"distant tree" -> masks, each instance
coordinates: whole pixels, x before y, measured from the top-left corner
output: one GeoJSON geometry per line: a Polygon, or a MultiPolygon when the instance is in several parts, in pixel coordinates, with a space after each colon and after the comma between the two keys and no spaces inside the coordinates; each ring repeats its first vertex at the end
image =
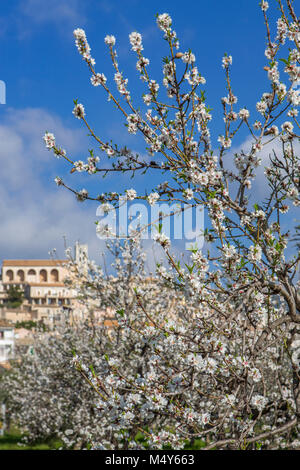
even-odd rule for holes
{"type": "Polygon", "coordinates": [[[13,308],[17,308],[21,305],[22,305],[24,298],[24,292],[18,287],[20,286],[10,286],[8,290],[8,296],[6,301],[6,305],[9,307],[13,308]]]}
{"type": "Polygon", "coordinates": [[[37,329],[40,327],[43,329],[41,330],[45,330],[45,325],[31,320],[26,320],[28,321],[17,321],[14,326],[15,326],[16,329],[21,328],[29,329],[29,330],[33,329],[37,329]]]}

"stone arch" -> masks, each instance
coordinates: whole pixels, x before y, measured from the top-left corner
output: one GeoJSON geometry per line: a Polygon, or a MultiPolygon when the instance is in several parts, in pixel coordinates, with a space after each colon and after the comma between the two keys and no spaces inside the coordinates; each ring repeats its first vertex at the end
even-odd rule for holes
{"type": "Polygon", "coordinates": [[[59,274],[57,269],[52,269],[50,275],[52,283],[53,282],[58,282],[59,280],[59,274]]]}
{"type": "Polygon", "coordinates": [[[35,282],[36,280],[36,271],[34,269],[30,269],[27,274],[28,283],[29,282],[35,282]]]}
{"type": "Polygon", "coordinates": [[[12,270],[10,269],[6,271],[6,280],[10,282],[14,280],[14,274],[12,270]]]}
{"type": "Polygon", "coordinates": [[[16,280],[19,282],[24,282],[25,278],[25,274],[23,270],[19,269],[17,272],[17,276],[16,280]]]}
{"type": "Polygon", "coordinates": [[[47,272],[45,269],[41,269],[43,270],[40,270],[39,276],[40,278],[40,282],[47,282],[47,277],[48,279],[47,272]]]}

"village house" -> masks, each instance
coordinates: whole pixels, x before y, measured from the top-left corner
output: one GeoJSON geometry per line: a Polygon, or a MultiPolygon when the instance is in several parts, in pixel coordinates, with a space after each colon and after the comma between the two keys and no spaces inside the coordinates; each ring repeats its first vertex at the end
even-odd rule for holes
{"type": "MultiPolygon", "coordinates": [[[[55,259],[33,259],[29,260],[3,260],[2,267],[2,279],[0,285],[0,318],[4,319],[13,323],[30,320],[38,322],[41,321],[48,325],[52,325],[61,321],[62,315],[65,312],[73,313],[77,306],[75,290],[66,286],[64,282],[68,274],[67,263],[66,259],[57,260],[55,259]],[[24,294],[24,299],[22,305],[17,308],[13,308],[7,304],[8,293],[11,286],[19,288],[24,294]]],[[[87,245],[75,244],[75,262],[82,264],[87,260],[87,245]]]]}
{"type": "Polygon", "coordinates": [[[10,360],[14,358],[15,342],[14,327],[7,322],[0,320],[0,364],[4,365],[10,360]]]}

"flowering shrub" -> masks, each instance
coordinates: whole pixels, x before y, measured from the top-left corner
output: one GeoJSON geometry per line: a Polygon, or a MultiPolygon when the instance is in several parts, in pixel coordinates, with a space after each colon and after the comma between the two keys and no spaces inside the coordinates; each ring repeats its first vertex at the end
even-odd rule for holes
{"type": "Polygon", "coordinates": [[[136,69],[145,86],[142,107],[135,106],[124,74],[118,67],[115,36],[106,36],[105,40],[115,73],[114,79],[120,98],[116,95],[104,74],[97,72],[85,32],[81,28],[74,31],[76,45],[91,74],[91,85],[102,87],[124,118],[129,133],[143,135],[151,161],[118,145],[103,141],[88,122],[83,105],[75,102],[74,116],[82,121],[107,160],[107,165],[97,165],[99,159],[91,150],[87,162],[75,161],[57,144],[53,134],[47,132],[44,137],[47,148],[71,165],[71,172],[84,171],[89,173],[142,172],[154,171],[162,173],[164,181],[155,187],[150,195],[139,195],[131,188],[121,195],[114,191],[94,196],[86,189],[73,189],[59,177],[56,183],[74,192],[79,200],[94,200],[118,206],[120,195],[128,200],[143,199],[153,205],[159,200],[197,206],[203,204],[211,221],[204,234],[209,250],[192,249],[189,263],[182,266],[172,252],[170,240],[160,230],[155,240],[163,247],[169,267],[157,266],[157,278],[143,281],[139,270],[130,270],[134,256],[130,248],[138,244],[139,233],[131,233],[132,242],[127,242],[116,259],[117,277],[108,279],[92,264],[87,274],[71,262],[72,278],[91,311],[96,304],[113,308],[119,325],[111,331],[102,354],[94,357],[95,367],[93,372],[78,349],[73,365],[88,381],[95,393],[90,403],[96,403],[98,426],[91,440],[95,448],[182,448],[186,440],[203,439],[207,449],[299,448],[300,443],[299,318],[300,302],[299,287],[295,282],[300,256],[289,251],[289,232],[285,230],[290,208],[299,206],[299,124],[297,120],[300,97],[296,86],[300,78],[299,22],[291,0],[277,1],[281,13],[274,35],[268,20],[268,1],[260,3],[267,31],[266,66],[269,88],[255,105],[260,119],[252,119],[248,108],[238,109],[230,75],[233,59],[228,53],[222,60],[228,94],[221,99],[225,132],[218,137],[219,149],[213,149],[209,126],[212,116],[203,91],[205,79],[196,66],[196,57],[192,51],[180,51],[180,44],[169,14],[157,15],[157,23],[170,50],[163,61],[163,86],[168,98],[163,102],[160,84],[148,74],[149,61],[143,54],[142,36],[134,31],[129,37],[131,48],[137,57],[136,69]],[[265,201],[250,202],[250,191],[256,177],[256,169],[262,165],[261,152],[267,146],[273,145],[264,174],[268,195],[265,201]],[[252,142],[249,150],[241,150],[230,157],[234,139],[242,127],[247,129],[252,142]],[[284,58],[280,57],[281,51],[285,54],[285,41],[291,46],[284,58]],[[135,438],[139,432],[143,439],[135,438]]]}
{"type": "Polygon", "coordinates": [[[35,336],[35,341],[30,352],[22,351],[22,363],[15,363],[12,369],[2,377],[1,386],[7,405],[7,412],[14,425],[18,426],[25,434],[20,444],[57,438],[61,441],[64,448],[85,448],[94,436],[99,435],[98,430],[101,426],[96,409],[97,400],[91,388],[71,366],[73,348],[78,350],[87,363],[94,362],[97,366],[97,358],[101,353],[101,345],[105,338],[101,334],[101,339],[86,324],[76,328],[67,324],[54,332],[43,333],[35,336]]]}

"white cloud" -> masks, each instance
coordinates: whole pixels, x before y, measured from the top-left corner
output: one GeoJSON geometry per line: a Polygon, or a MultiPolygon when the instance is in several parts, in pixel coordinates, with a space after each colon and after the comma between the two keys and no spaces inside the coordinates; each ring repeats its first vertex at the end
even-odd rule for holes
{"type": "MultiPolygon", "coordinates": [[[[274,151],[279,159],[282,155],[282,142],[278,137],[277,139],[265,145],[261,151],[257,155],[262,161],[260,166],[255,170],[256,178],[252,182],[252,187],[247,193],[249,200],[260,204],[268,195],[270,191],[266,177],[264,173],[266,167],[270,165],[270,155],[274,157],[274,151]]],[[[224,159],[225,167],[236,174],[238,173],[234,163],[234,155],[241,152],[242,150],[246,153],[249,152],[252,146],[254,139],[249,135],[240,146],[234,147],[225,155],[224,159]]],[[[300,142],[294,140],[293,146],[296,154],[300,152],[300,142]]],[[[267,142],[268,140],[266,136],[263,142],[267,142]]]]}
{"type": "Polygon", "coordinates": [[[37,23],[56,22],[54,23],[71,22],[73,23],[79,20],[83,21],[82,14],[82,2],[78,0],[52,0],[50,2],[43,0],[29,0],[20,2],[20,11],[33,22],[37,23]]]}
{"type": "Polygon", "coordinates": [[[84,2],[77,0],[51,0],[51,2],[44,0],[29,0],[25,1],[20,1],[15,14],[15,20],[18,26],[19,34],[21,38],[31,35],[34,27],[44,26],[46,24],[53,24],[63,33],[67,31],[69,35],[69,30],[82,25],[86,24],[86,17],[84,13],[85,7],[84,2]]]}
{"type": "MultiPolygon", "coordinates": [[[[262,205],[270,194],[271,189],[268,185],[268,181],[264,173],[265,167],[270,166],[270,155],[274,156],[274,152],[280,160],[282,157],[282,143],[279,137],[277,139],[264,146],[262,150],[257,155],[262,161],[261,165],[255,170],[256,178],[252,182],[252,188],[245,193],[249,199],[250,208],[256,203],[262,205]]],[[[226,168],[237,173],[237,171],[234,165],[234,154],[244,150],[245,153],[250,150],[254,139],[249,135],[240,146],[231,149],[225,157],[226,161],[226,168]]],[[[282,216],[281,225],[283,231],[287,231],[289,230],[292,235],[294,232],[294,228],[299,222],[299,207],[294,207],[291,203],[291,208],[287,214],[282,216]]],[[[299,156],[300,150],[300,142],[294,139],[293,143],[294,153],[299,156]]],[[[294,254],[295,244],[291,242],[285,256],[289,256],[294,254]]],[[[268,141],[267,136],[264,141],[268,141]]],[[[237,193],[233,192],[234,196],[237,193]]]]}
{"type": "MultiPolygon", "coordinates": [[[[77,239],[89,243],[90,251],[94,257],[101,248],[101,242],[97,239],[94,226],[96,208],[91,204],[79,204],[73,195],[62,188],[57,188],[53,180],[53,169],[57,163],[52,154],[45,149],[42,139],[45,129],[51,130],[69,151],[82,151],[85,145],[84,132],[76,131],[65,126],[59,118],[41,109],[28,109],[20,110],[8,109],[3,120],[0,124],[0,163],[1,167],[0,180],[0,212],[1,216],[0,233],[0,258],[8,258],[47,257],[49,249],[60,248],[60,256],[63,256],[63,235],[66,234],[68,242],[72,244],[77,239]]],[[[63,168],[63,162],[59,162],[63,168]]]]}
{"type": "MultiPolygon", "coordinates": [[[[55,168],[60,175],[65,167],[63,160],[56,160],[52,153],[46,150],[42,138],[45,130],[53,132],[56,137],[58,143],[72,153],[79,153],[86,152],[88,139],[85,134],[84,130],[75,130],[66,126],[59,117],[44,110],[31,108],[17,110],[9,107],[0,123],[0,163],[1,167],[0,178],[0,213],[1,217],[0,232],[0,259],[47,258],[49,250],[57,248],[58,256],[63,256],[63,236],[66,235],[68,245],[72,246],[77,239],[89,245],[89,253],[96,261],[101,262],[100,253],[105,251],[105,241],[97,239],[95,226],[97,205],[90,202],[79,203],[72,194],[63,188],[57,187],[53,181],[55,168]]],[[[166,264],[166,259],[162,249],[152,240],[147,240],[144,245],[148,257],[147,264],[148,271],[155,272],[156,261],[166,264]]],[[[173,248],[179,257],[181,250],[178,243],[173,248]]]]}

